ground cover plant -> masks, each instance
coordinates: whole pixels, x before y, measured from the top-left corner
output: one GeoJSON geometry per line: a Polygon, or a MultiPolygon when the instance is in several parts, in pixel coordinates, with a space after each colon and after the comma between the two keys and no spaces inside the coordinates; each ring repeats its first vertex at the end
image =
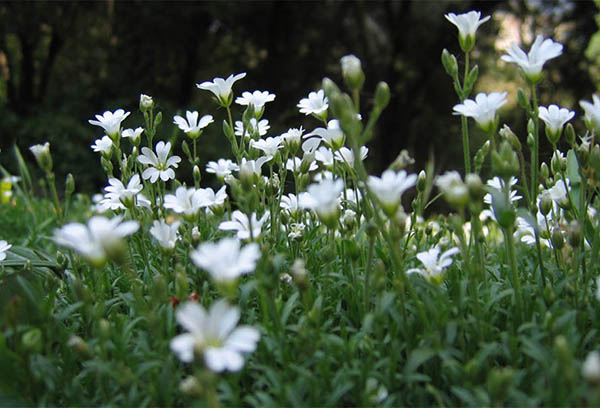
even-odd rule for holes
{"type": "Polygon", "coordinates": [[[461,57],[444,50],[440,59],[458,96],[452,111],[461,122],[462,135],[439,135],[463,143],[465,174],[452,170],[436,176],[433,162],[417,173],[406,170],[414,164],[405,151],[380,175],[369,175],[364,167],[375,124],[387,105],[391,94],[385,81],[365,93],[361,61],[351,54],[341,59],[343,86],[327,78],[298,103],[299,113],[314,118],[314,129],[292,128],[280,135],[269,134],[268,107],[277,97],[268,91],[239,92],[245,72],[196,84],[199,91],[213,94],[216,108],[226,110],[227,120],[217,124],[211,115],[192,111],[171,119],[180,131],[168,137],[156,131],[164,119],[152,96],[140,95],[138,115],[119,109],[94,116],[88,123],[104,133],[92,145],[107,176],[107,185],[97,198],[75,194],[76,177],[68,176],[63,189],[53,174],[53,157],[48,143],[30,147],[43,175],[41,193],[18,148],[13,151],[20,165],[18,178],[5,173],[2,185],[0,260],[1,275],[0,398],[2,405],[228,406],[449,405],[596,405],[599,401],[600,357],[598,350],[599,270],[597,266],[600,243],[596,172],[600,171],[600,148],[594,137],[600,126],[600,97],[579,103],[584,115],[557,105],[539,106],[536,93],[545,65],[562,54],[563,45],[538,35],[528,51],[512,44],[500,58],[522,72],[523,84],[515,97],[530,119],[526,129],[511,129],[498,112],[509,96],[505,91],[472,95],[479,69],[473,62],[477,28],[489,19],[474,11],[444,16],[457,27],[461,57]],[[232,155],[201,164],[202,133],[207,126],[219,126],[232,155]],[[474,124],[487,134],[487,141],[471,153],[469,131],[474,124]],[[429,204],[443,198],[453,210],[449,215],[428,213],[429,204]],[[540,158],[541,145],[551,147],[554,156],[547,162],[540,158]],[[584,133],[578,135],[571,122],[584,121],[584,133]],[[203,181],[211,173],[219,185],[211,188],[203,181]],[[482,168],[491,168],[490,178],[483,176],[482,168]]]}

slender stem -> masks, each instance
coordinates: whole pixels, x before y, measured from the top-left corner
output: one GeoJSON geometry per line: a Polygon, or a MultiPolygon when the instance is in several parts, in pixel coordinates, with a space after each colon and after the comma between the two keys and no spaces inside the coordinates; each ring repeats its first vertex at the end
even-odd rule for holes
{"type": "Polygon", "coordinates": [[[539,178],[538,174],[539,168],[539,129],[538,106],[536,87],[533,83],[531,86],[531,94],[533,106],[532,118],[534,123],[534,145],[533,150],[531,153],[531,200],[532,206],[535,206],[537,202],[538,180],[539,178]]]}
{"type": "Polygon", "coordinates": [[[517,310],[518,320],[522,322],[523,316],[522,312],[523,308],[521,293],[521,287],[519,278],[517,265],[515,253],[514,248],[514,242],[513,231],[514,227],[512,225],[507,228],[503,228],[505,242],[507,255],[511,270],[511,278],[514,290],[515,300],[517,310]]]}
{"type": "MultiPolygon", "coordinates": [[[[465,116],[461,116],[462,139],[463,145],[463,149],[465,169],[465,174],[471,173],[470,147],[467,118],[465,116]]],[[[463,88],[466,81],[469,71],[469,53],[465,53],[465,68],[463,82],[463,88]]],[[[469,96],[463,93],[462,103],[469,96]]]]}
{"type": "Polygon", "coordinates": [[[364,299],[365,312],[369,310],[369,287],[372,262],[373,254],[375,240],[372,236],[369,241],[369,247],[366,266],[365,275],[364,299]]]}

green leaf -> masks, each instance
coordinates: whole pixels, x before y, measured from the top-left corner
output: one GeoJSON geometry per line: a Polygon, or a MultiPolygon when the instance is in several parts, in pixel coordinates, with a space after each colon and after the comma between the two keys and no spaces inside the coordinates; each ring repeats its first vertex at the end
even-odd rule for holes
{"type": "Polygon", "coordinates": [[[404,374],[407,375],[411,374],[417,370],[420,366],[429,360],[437,354],[434,350],[427,348],[421,348],[413,350],[408,359],[406,364],[404,368],[404,374]]]}

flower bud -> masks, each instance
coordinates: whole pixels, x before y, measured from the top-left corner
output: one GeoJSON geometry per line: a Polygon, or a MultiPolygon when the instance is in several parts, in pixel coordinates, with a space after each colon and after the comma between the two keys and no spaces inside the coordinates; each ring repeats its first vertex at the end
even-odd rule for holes
{"type": "Polygon", "coordinates": [[[362,87],[364,83],[365,77],[364,73],[361,66],[361,60],[354,55],[346,55],[340,59],[341,66],[342,70],[342,75],[347,86],[352,90],[359,91],[362,87]]]}
{"type": "Polygon", "coordinates": [[[517,98],[519,106],[524,109],[528,112],[531,110],[531,106],[528,98],[525,93],[525,92],[522,88],[518,88],[517,94],[517,98]]]}
{"type": "Polygon", "coordinates": [[[25,332],[22,337],[22,343],[24,348],[30,353],[40,353],[42,346],[42,331],[38,328],[32,328],[25,332]]]}
{"type": "Polygon", "coordinates": [[[512,149],[509,143],[503,140],[497,152],[492,152],[492,171],[502,178],[507,179],[518,174],[519,170],[519,161],[516,153],[512,149]]]}
{"type": "Polygon", "coordinates": [[[568,237],[569,245],[574,248],[579,247],[582,241],[582,231],[581,226],[579,222],[575,220],[574,220],[569,224],[569,228],[568,237]]]}
{"type": "Polygon", "coordinates": [[[570,146],[572,146],[575,144],[576,136],[574,128],[571,123],[568,123],[565,128],[565,139],[570,146]]]}
{"type": "Polygon", "coordinates": [[[561,232],[558,228],[554,228],[552,232],[551,241],[553,245],[556,249],[561,250],[564,246],[564,240],[563,236],[561,232]]]}
{"type": "Polygon", "coordinates": [[[477,152],[474,158],[474,162],[475,172],[478,173],[480,172],[484,162],[489,152],[490,148],[490,142],[488,139],[477,152]]]}
{"type": "Polygon", "coordinates": [[[196,186],[199,186],[201,181],[201,173],[199,167],[196,165],[194,165],[193,170],[193,175],[194,181],[196,186]]]}
{"type": "Polygon", "coordinates": [[[592,351],[587,356],[582,367],[582,372],[583,378],[587,381],[594,383],[600,383],[600,353],[597,351],[592,351]]]}
{"type": "Polygon", "coordinates": [[[458,80],[458,66],[457,62],[456,57],[452,54],[445,48],[442,52],[442,58],[441,56],[442,63],[446,72],[450,77],[456,81],[458,80]]]}
{"type": "Polygon", "coordinates": [[[545,162],[542,162],[541,166],[540,164],[540,170],[539,175],[542,183],[545,183],[549,176],[549,169],[546,163],[545,162]]]}
{"type": "Polygon", "coordinates": [[[68,173],[65,182],[65,196],[67,200],[69,200],[73,193],[75,189],[75,181],[73,175],[70,173],[68,173]]]}
{"type": "Polygon", "coordinates": [[[154,103],[152,97],[144,94],[140,94],[139,107],[142,112],[145,112],[153,108],[154,103]]]}
{"type": "Polygon", "coordinates": [[[539,207],[540,212],[544,215],[547,215],[552,209],[552,203],[553,203],[552,199],[550,195],[547,191],[544,191],[541,196],[540,200],[539,207]]]}
{"type": "Polygon", "coordinates": [[[482,200],[486,193],[485,187],[480,178],[478,174],[470,173],[465,176],[465,182],[467,186],[471,199],[475,202],[479,202],[482,200]]]}
{"type": "Polygon", "coordinates": [[[294,262],[291,269],[291,273],[295,283],[302,292],[309,287],[308,286],[310,283],[307,272],[305,268],[304,260],[298,258],[294,262]]]}
{"type": "Polygon", "coordinates": [[[518,138],[510,128],[510,127],[505,124],[501,130],[500,128],[499,134],[500,136],[510,143],[511,147],[516,151],[521,151],[522,147],[520,142],[518,138]]]}
{"type": "Polygon", "coordinates": [[[89,347],[87,343],[80,337],[75,335],[71,335],[68,340],[67,345],[86,358],[91,356],[90,348],[89,347]]]}
{"type": "Polygon", "coordinates": [[[425,191],[427,183],[427,178],[426,174],[424,170],[421,170],[419,173],[417,178],[416,189],[419,193],[423,193],[425,191]]]}
{"type": "Polygon", "coordinates": [[[388,84],[382,81],[377,84],[375,92],[375,105],[380,111],[384,109],[388,105],[390,98],[390,90],[388,84]]]}
{"type": "Polygon", "coordinates": [[[52,171],[53,164],[52,159],[50,152],[50,145],[48,141],[43,145],[34,145],[29,148],[36,160],[39,166],[44,172],[48,173],[52,171]]]}
{"type": "Polygon", "coordinates": [[[180,382],[179,386],[179,390],[185,395],[192,397],[201,397],[203,393],[203,389],[201,384],[196,377],[192,376],[188,376],[180,382]]]}

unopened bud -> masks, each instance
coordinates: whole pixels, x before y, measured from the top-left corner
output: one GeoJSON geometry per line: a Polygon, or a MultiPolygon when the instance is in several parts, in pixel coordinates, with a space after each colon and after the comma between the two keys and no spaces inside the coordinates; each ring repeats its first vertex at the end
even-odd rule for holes
{"type": "Polygon", "coordinates": [[[456,57],[452,54],[446,49],[443,49],[441,59],[442,63],[446,72],[452,79],[457,80],[458,78],[458,66],[457,62],[456,57]]]}
{"type": "Polygon", "coordinates": [[[388,105],[390,98],[390,90],[388,84],[382,81],[377,84],[375,92],[375,105],[379,110],[383,110],[388,105]]]}
{"type": "Polygon", "coordinates": [[[75,181],[73,175],[70,173],[68,173],[65,182],[65,196],[66,196],[68,200],[72,195],[75,189],[75,181]]]}
{"type": "Polygon", "coordinates": [[[154,104],[153,99],[152,97],[144,94],[140,95],[139,107],[142,112],[146,112],[147,110],[152,109],[154,104]]]}
{"type": "Polygon", "coordinates": [[[561,231],[557,228],[556,228],[552,230],[551,241],[555,249],[561,250],[564,246],[564,239],[561,231]]]}
{"type": "Polygon", "coordinates": [[[53,164],[52,159],[50,152],[50,145],[48,141],[43,145],[34,145],[29,148],[36,160],[40,168],[47,173],[52,171],[53,164]]]}
{"type": "Polygon", "coordinates": [[[22,337],[22,342],[23,346],[28,352],[33,353],[37,353],[41,351],[42,345],[42,331],[38,328],[32,328],[25,332],[22,337]]]}
{"type": "Polygon", "coordinates": [[[71,335],[68,340],[67,345],[73,349],[78,353],[85,357],[89,357],[91,356],[90,349],[87,343],[80,337],[75,335],[71,335]]]}
{"type": "Polygon", "coordinates": [[[467,186],[470,196],[473,201],[478,202],[485,196],[486,192],[485,187],[480,178],[478,174],[470,173],[465,176],[465,183],[467,186]]]}
{"type": "Polygon", "coordinates": [[[542,183],[545,183],[549,176],[549,169],[546,163],[544,162],[541,163],[539,175],[541,179],[542,183]]]}
{"type": "Polygon", "coordinates": [[[552,199],[550,195],[547,191],[544,191],[541,196],[539,207],[540,212],[544,215],[547,215],[552,209],[552,203],[553,203],[552,199]]]}
{"type": "Polygon", "coordinates": [[[194,181],[196,186],[199,186],[201,181],[201,175],[200,168],[196,165],[194,165],[193,170],[193,175],[194,181]]]}
{"type": "Polygon", "coordinates": [[[301,259],[296,259],[293,264],[291,271],[294,281],[300,290],[302,291],[308,288],[309,282],[307,271],[306,272],[304,261],[301,259]]]}
{"type": "Polygon", "coordinates": [[[423,193],[425,191],[427,183],[427,178],[426,174],[424,170],[421,170],[418,175],[417,179],[416,188],[419,193],[423,193]]]}
{"type": "Polygon", "coordinates": [[[576,138],[576,134],[574,128],[571,123],[570,123],[566,125],[565,130],[565,139],[570,146],[574,146],[576,138]]]}
{"type": "Polygon", "coordinates": [[[510,128],[510,127],[505,124],[503,127],[499,132],[500,136],[510,143],[511,147],[516,151],[521,151],[522,147],[520,142],[518,138],[515,134],[510,128]]]}
{"type": "Polygon", "coordinates": [[[353,55],[345,55],[340,60],[342,71],[342,75],[346,84],[350,89],[358,91],[362,88],[365,78],[364,72],[363,72],[360,59],[353,55]]]}
{"type": "Polygon", "coordinates": [[[569,225],[569,231],[568,235],[569,245],[574,248],[578,247],[581,243],[582,239],[582,231],[581,226],[579,222],[575,220],[573,220],[569,225]]]}

